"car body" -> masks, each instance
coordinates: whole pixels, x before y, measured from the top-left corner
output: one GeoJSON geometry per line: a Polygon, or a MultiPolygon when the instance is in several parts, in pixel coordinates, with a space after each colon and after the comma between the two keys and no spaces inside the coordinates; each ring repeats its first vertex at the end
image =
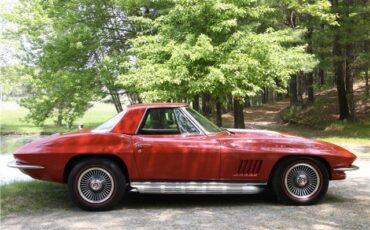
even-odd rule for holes
{"type": "Polygon", "coordinates": [[[130,106],[113,118],[96,128],[49,136],[33,142],[20,148],[14,153],[15,161],[9,163],[9,167],[14,167],[36,179],[67,183],[73,200],[82,208],[90,210],[100,210],[109,209],[125,195],[125,191],[136,191],[142,193],[181,193],[252,194],[260,192],[267,187],[271,188],[279,199],[289,203],[305,205],[316,203],[325,195],[329,180],[345,180],[345,171],[357,169],[352,163],[357,158],[354,154],[336,145],[266,130],[248,129],[221,129],[185,104],[179,103],[162,103],[160,104],[141,104],[130,106]]]}

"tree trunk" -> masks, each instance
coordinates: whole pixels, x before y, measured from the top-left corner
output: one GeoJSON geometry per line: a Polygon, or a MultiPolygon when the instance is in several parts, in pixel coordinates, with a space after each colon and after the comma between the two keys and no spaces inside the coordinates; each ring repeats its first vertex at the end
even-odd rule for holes
{"type": "Polygon", "coordinates": [[[290,104],[290,106],[294,106],[298,105],[297,88],[297,75],[293,75],[290,80],[289,87],[290,104]]]}
{"type": "Polygon", "coordinates": [[[313,103],[314,101],[314,90],[313,86],[314,82],[313,73],[311,72],[312,73],[308,73],[306,74],[307,80],[307,86],[306,84],[308,96],[308,101],[309,103],[313,103]]]}
{"type": "Polygon", "coordinates": [[[217,99],[216,104],[216,124],[220,127],[222,127],[222,104],[220,100],[221,99],[217,99]]]}
{"type": "Polygon", "coordinates": [[[343,59],[343,55],[342,46],[339,42],[340,38],[339,32],[337,31],[334,37],[333,46],[333,53],[336,58],[334,62],[335,77],[336,81],[338,97],[339,113],[339,120],[348,119],[350,115],[348,105],[346,92],[345,81],[345,67],[343,59]]]}
{"type": "MultiPolygon", "coordinates": [[[[345,82],[345,66],[343,50],[342,44],[340,42],[342,39],[342,30],[341,32],[337,26],[334,30],[333,44],[334,68],[335,78],[337,89],[338,96],[339,116],[340,120],[348,119],[350,117],[347,98],[345,82]]],[[[333,12],[338,12],[338,0],[331,0],[333,12]]],[[[341,18],[339,18],[337,22],[341,23],[341,18]]]]}
{"type": "Polygon", "coordinates": [[[234,98],[234,128],[245,128],[244,119],[243,104],[241,100],[234,98]]]}
{"type": "Polygon", "coordinates": [[[200,108],[199,103],[199,95],[195,95],[193,98],[193,109],[199,112],[200,111],[199,108],[200,108]]]}
{"type": "MultiPolygon", "coordinates": [[[[365,65],[365,92],[366,96],[368,96],[370,95],[369,82],[369,63],[370,59],[369,61],[368,59],[365,65]]],[[[369,39],[367,38],[365,38],[364,45],[364,53],[367,54],[369,53],[369,39]]],[[[370,15],[369,11],[368,10],[363,16],[365,22],[370,15]]],[[[363,0],[364,7],[368,7],[368,0],[363,0]]]]}
{"type": "MultiPolygon", "coordinates": [[[[319,68],[318,73],[320,85],[323,86],[325,83],[325,73],[324,68],[320,67],[319,68]]],[[[324,60],[325,57],[326,56],[321,53],[320,55],[320,59],[321,61],[324,60]]],[[[323,22],[321,25],[321,30],[325,30],[325,25],[323,22]]]]}
{"type": "Polygon", "coordinates": [[[211,115],[210,100],[211,98],[209,94],[203,94],[202,99],[202,112],[204,116],[209,117],[211,115]]]}
{"type": "Polygon", "coordinates": [[[63,108],[58,108],[58,113],[57,117],[56,124],[57,127],[61,127],[63,122],[63,112],[62,114],[63,108]]]}
{"type": "Polygon", "coordinates": [[[320,68],[319,67],[318,73],[320,84],[320,85],[324,85],[325,83],[325,74],[324,69],[320,68]]]}
{"type": "Polygon", "coordinates": [[[370,71],[366,70],[365,77],[366,93],[367,96],[370,95],[369,82],[369,72],[370,71]]]}
{"type": "MultiPolygon", "coordinates": [[[[346,60],[345,64],[346,70],[345,74],[346,80],[346,89],[348,104],[350,114],[349,118],[353,120],[354,118],[355,120],[355,106],[353,90],[353,83],[354,73],[355,71],[353,67],[354,58],[353,49],[354,44],[353,44],[351,40],[349,40],[346,45],[345,48],[346,60]]],[[[353,24],[353,20],[351,19],[349,9],[353,6],[353,2],[352,0],[348,0],[344,3],[346,3],[346,10],[345,17],[349,20],[350,24],[353,24]]],[[[353,35],[352,28],[349,26],[346,31],[346,37],[347,37],[351,38],[353,35]]]]}
{"type": "Polygon", "coordinates": [[[142,103],[141,99],[140,98],[139,94],[135,93],[127,93],[127,94],[130,99],[130,103],[133,104],[142,103]]]}
{"type": "Polygon", "coordinates": [[[351,66],[353,62],[353,48],[352,44],[347,44],[346,47],[346,74],[345,72],[346,80],[346,90],[348,103],[348,107],[350,112],[350,114],[349,118],[353,120],[354,118],[355,120],[355,108],[353,90],[353,79],[354,71],[351,66]]]}
{"type": "Polygon", "coordinates": [[[227,96],[227,112],[233,111],[233,99],[232,95],[228,95],[230,96],[227,96]]]}
{"type": "Polygon", "coordinates": [[[262,103],[265,104],[269,102],[269,91],[268,87],[264,87],[263,89],[262,98],[262,103]]]}
{"type": "Polygon", "coordinates": [[[303,71],[300,71],[298,76],[297,77],[297,93],[298,105],[303,105],[303,101],[304,85],[304,81],[305,83],[304,79],[305,75],[303,71]]]}
{"type": "MultiPolygon", "coordinates": [[[[309,103],[313,103],[314,101],[314,90],[313,86],[314,82],[313,76],[313,72],[308,73],[304,74],[302,71],[303,74],[301,75],[305,77],[306,86],[308,97],[308,101],[309,103]]],[[[312,38],[313,30],[310,26],[305,36],[307,41],[308,45],[306,49],[307,53],[311,54],[313,53],[312,42],[312,38]]]]}
{"type": "Polygon", "coordinates": [[[121,102],[117,91],[112,89],[109,89],[109,92],[111,96],[113,102],[116,109],[117,113],[121,112],[123,110],[121,102]]]}

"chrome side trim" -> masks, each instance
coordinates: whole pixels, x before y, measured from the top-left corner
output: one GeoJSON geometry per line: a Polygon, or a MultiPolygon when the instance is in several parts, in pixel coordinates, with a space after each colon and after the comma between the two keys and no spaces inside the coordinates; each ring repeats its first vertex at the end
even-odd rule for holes
{"type": "Polygon", "coordinates": [[[186,112],[186,107],[179,107],[179,108],[183,113],[202,133],[203,134],[210,134],[202,127],[204,126],[200,125],[198,121],[187,111],[186,112]]]}
{"type": "MultiPolygon", "coordinates": [[[[179,108],[174,108],[176,109],[186,117],[196,128],[199,132],[200,133],[185,133],[185,135],[194,135],[205,134],[205,132],[202,127],[199,126],[199,124],[194,122],[194,118],[193,120],[189,113],[188,114],[186,110],[184,109],[187,107],[177,107],[179,108]]],[[[179,122],[177,121],[178,126],[179,126],[179,122]]],[[[183,132],[182,134],[184,134],[183,132]]]]}
{"type": "Polygon", "coordinates": [[[360,168],[357,166],[353,165],[349,167],[334,168],[333,171],[352,171],[357,170],[360,168]]]}
{"type": "Polygon", "coordinates": [[[179,194],[255,194],[259,193],[263,191],[264,187],[268,183],[236,183],[214,182],[168,182],[132,181],[131,184],[133,191],[137,191],[140,193],[156,193],[179,194]]]}
{"type": "Polygon", "coordinates": [[[12,168],[23,169],[27,169],[34,170],[43,169],[46,167],[35,165],[26,165],[18,164],[17,161],[12,161],[8,163],[7,166],[12,168]]]}

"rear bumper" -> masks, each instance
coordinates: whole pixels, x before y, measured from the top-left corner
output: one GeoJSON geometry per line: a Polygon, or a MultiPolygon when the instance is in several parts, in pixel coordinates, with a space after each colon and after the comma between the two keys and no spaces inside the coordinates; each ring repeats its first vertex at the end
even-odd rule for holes
{"type": "Polygon", "coordinates": [[[349,167],[345,167],[335,168],[332,170],[338,172],[351,171],[357,170],[360,168],[357,166],[353,165],[349,167]]]}
{"type": "Polygon", "coordinates": [[[12,161],[7,164],[8,167],[15,168],[23,170],[37,170],[44,169],[45,167],[37,165],[20,164],[20,163],[16,161],[12,161]]]}

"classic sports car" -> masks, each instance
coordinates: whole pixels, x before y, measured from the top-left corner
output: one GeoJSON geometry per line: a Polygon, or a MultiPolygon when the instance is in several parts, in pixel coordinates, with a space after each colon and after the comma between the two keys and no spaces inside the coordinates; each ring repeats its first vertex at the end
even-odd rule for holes
{"type": "Polygon", "coordinates": [[[131,106],[95,129],[52,135],[23,146],[14,153],[15,161],[8,163],[10,167],[16,168],[36,179],[67,183],[72,198],[79,207],[88,210],[107,210],[120,201],[129,190],[141,193],[228,194],[256,194],[268,187],[272,189],[278,199],[286,203],[301,205],[315,204],[326,194],[329,180],[345,180],[345,171],[357,169],[352,163],[356,158],[354,154],[336,145],[269,131],[250,129],[221,129],[185,104],[170,103],[142,104],[131,106]]]}

